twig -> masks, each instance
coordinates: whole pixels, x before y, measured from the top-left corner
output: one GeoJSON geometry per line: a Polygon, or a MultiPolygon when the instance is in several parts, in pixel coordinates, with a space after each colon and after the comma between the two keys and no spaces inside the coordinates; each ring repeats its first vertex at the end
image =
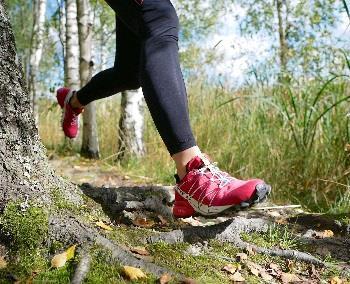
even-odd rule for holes
{"type": "Polygon", "coordinates": [[[254,210],[264,210],[281,209],[296,208],[300,208],[303,206],[299,205],[286,205],[282,206],[278,206],[262,207],[252,207],[249,209],[254,210]]]}
{"type": "Polygon", "coordinates": [[[76,268],[72,279],[71,284],[82,284],[86,276],[90,269],[91,259],[91,257],[88,251],[82,251],[80,254],[80,260],[76,268]]]}

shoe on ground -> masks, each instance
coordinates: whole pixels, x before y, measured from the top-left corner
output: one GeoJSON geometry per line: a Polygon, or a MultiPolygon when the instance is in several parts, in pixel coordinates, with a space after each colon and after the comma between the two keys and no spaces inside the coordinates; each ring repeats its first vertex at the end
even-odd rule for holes
{"type": "Polygon", "coordinates": [[[69,103],[70,100],[74,93],[70,88],[62,87],[57,90],[56,96],[58,103],[61,107],[63,112],[62,115],[62,128],[66,137],[70,138],[74,138],[78,135],[79,125],[79,114],[83,112],[83,108],[73,108],[69,103]]]}
{"type": "Polygon", "coordinates": [[[239,209],[243,209],[264,200],[271,191],[271,187],[262,180],[258,179],[253,179],[245,181],[234,178],[227,173],[222,171],[204,155],[197,156],[190,160],[186,166],[187,175],[180,181],[176,174],[177,183],[175,187],[175,201],[173,209],[173,215],[177,218],[186,218],[196,214],[205,215],[215,215],[224,211],[232,207],[239,209]]]}

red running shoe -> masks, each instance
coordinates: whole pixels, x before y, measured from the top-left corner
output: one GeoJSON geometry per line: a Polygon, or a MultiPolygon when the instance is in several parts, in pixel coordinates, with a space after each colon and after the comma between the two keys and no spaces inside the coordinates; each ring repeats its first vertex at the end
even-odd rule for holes
{"type": "Polygon", "coordinates": [[[258,179],[254,179],[246,181],[240,180],[232,177],[227,173],[220,170],[215,163],[210,162],[205,155],[195,157],[186,165],[187,174],[180,182],[177,177],[177,184],[175,187],[175,202],[173,210],[173,215],[178,218],[186,218],[198,213],[202,215],[215,215],[229,208],[234,207],[242,209],[263,201],[271,191],[271,187],[262,180],[258,179]]]}
{"type": "Polygon", "coordinates": [[[62,122],[61,120],[63,130],[65,135],[66,136],[70,138],[74,138],[77,136],[79,127],[79,114],[83,112],[83,108],[72,108],[72,107],[69,103],[69,102],[74,92],[69,88],[64,87],[57,90],[57,100],[63,111],[62,118],[62,122]]]}

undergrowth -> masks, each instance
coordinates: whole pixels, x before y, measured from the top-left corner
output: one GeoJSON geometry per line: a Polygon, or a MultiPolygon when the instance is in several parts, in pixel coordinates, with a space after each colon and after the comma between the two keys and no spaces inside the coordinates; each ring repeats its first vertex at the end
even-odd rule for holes
{"type": "MultiPolygon", "coordinates": [[[[293,84],[271,88],[243,88],[238,91],[226,90],[220,87],[210,86],[200,82],[192,82],[189,86],[189,105],[192,127],[200,148],[214,159],[221,168],[239,178],[261,177],[273,186],[272,199],[277,203],[296,203],[315,211],[326,211],[331,209],[334,214],[348,212],[350,204],[349,194],[344,194],[348,190],[349,142],[350,134],[347,102],[349,94],[348,82],[340,77],[325,82],[313,81],[293,84]]],[[[120,96],[116,96],[97,102],[97,114],[101,155],[101,163],[118,167],[126,174],[148,177],[152,183],[173,184],[175,168],[159,136],[148,112],[146,114],[146,130],[144,135],[147,154],[141,159],[131,159],[120,164],[116,159],[120,96]],[[104,119],[108,116],[108,124],[104,119]]],[[[50,100],[43,100],[40,105],[41,111],[39,127],[41,137],[48,150],[61,156],[67,154],[67,145],[60,129],[60,108],[50,100]]],[[[68,147],[69,154],[79,155],[81,136],[68,147]]]]}

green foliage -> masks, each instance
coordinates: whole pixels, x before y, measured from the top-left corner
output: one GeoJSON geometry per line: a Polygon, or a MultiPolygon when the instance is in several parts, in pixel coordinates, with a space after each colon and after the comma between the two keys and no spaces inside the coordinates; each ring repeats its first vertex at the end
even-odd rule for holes
{"type": "Polygon", "coordinates": [[[8,233],[14,248],[19,249],[35,249],[39,247],[46,239],[48,232],[48,216],[46,211],[42,208],[31,205],[25,211],[21,211],[19,203],[9,203],[6,208],[0,220],[3,231],[8,233]]]}
{"type": "Polygon", "coordinates": [[[338,49],[334,46],[335,39],[334,30],[337,24],[339,24],[340,10],[336,1],[321,0],[313,1],[274,1],[261,0],[257,1],[233,2],[243,8],[244,13],[237,16],[240,22],[241,31],[243,35],[254,35],[258,33],[262,35],[270,37],[272,55],[268,61],[268,67],[280,72],[282,71],[286,72],[293,77],[316,77],[325,72],[329,74],[331,70],[339,67],[335,59],[338,49]],[[276,57],[280,57],[279,67],[277,68],[276,61],[276,57]],[[286,62],[280,61],[282,56],[286,62]],[[276,5],[280,2],[280,6],[276,5]]]}

